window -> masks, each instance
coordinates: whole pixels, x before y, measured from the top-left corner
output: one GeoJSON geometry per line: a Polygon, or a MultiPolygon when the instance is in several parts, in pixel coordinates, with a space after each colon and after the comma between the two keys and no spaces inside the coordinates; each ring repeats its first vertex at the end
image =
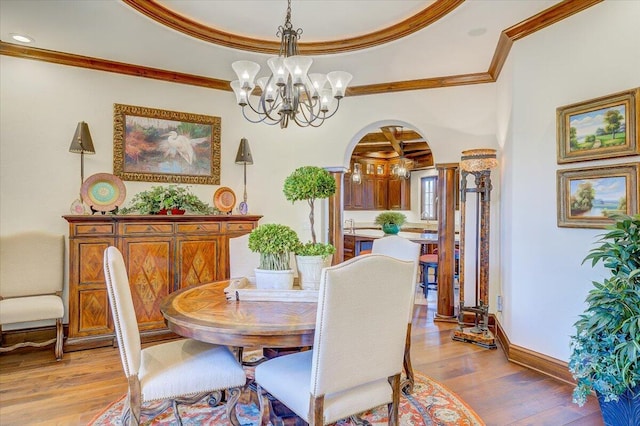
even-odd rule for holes
{"type": "Polygon", "coordinates": [[[436,220],[437,218],[436,204],[437,198],[437,190],[436,186],[437,182],[437,176],[421,177],[421,220],[436,220]]]}

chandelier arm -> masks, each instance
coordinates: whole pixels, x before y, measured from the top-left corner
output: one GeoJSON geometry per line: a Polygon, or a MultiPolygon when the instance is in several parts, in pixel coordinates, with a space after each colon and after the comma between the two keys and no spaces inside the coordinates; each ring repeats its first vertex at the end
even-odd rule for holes
{"type": "Polygon", "coordinates": [[[264,115],[261,119],[255,120],[251,119],[246,113],[245,109],[243,106],[242,111],[243,115],[246,120],[252,123],[263,123],[269,125],[273,125],[278,124],[279,121],[276,121],[271,117],[264,115]],[[275,121],[273,122],[270,122],[265,120],[268,118],[275,121]]]}
{"type": "Polygon", "coordinates": [[[327,115],[325,114],[323,119],[327,119],[333,117],[337,112],[340,106],[340,104],[341,98],[336,98],[337,100],[336,108],[335,109],[331,114],[327,115]]]}

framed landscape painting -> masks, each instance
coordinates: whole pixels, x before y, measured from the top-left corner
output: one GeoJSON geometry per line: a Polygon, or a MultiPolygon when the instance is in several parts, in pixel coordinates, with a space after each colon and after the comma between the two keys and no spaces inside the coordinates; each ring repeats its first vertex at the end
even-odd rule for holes
{"type": "Polygon", "coordinates": [[[124,180],[136,181],[205,184],[219,185],[220,179],[220,118],[211,116],[163,110],[137,106],[114,104],[114,147],[113,164],[114,174],[124,180]]]}
{"type": "Polygon", "coordinates": [[[637,162],[616,165],[564,170],[557,170],[558,218],[558,227],[604,228],[614,222],[611,216],[617,214],[635,215],[639,212],[638,198],[639,164],[637,162]]]}
{"type": "Polygon", "coordinates": [[[627,91],[579,103],[557,108],[557,160],[559,164],[579,161],[600,159],[640,154],[638,139],[637,124],[639,120],[640,106],[640,87],[627,91]]]}

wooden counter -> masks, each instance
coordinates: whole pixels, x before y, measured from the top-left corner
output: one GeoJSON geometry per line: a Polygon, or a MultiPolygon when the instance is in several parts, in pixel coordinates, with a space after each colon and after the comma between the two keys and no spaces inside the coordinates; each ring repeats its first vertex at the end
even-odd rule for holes
{"type": "Polygon", "coordinates": [[[162,300],[172,292],[191,285],[221,280],[229,278],[229,238],[246,234],[256,227],[261,216],[193,215],[82,215],[63,217],[69,224],[69,328],[64,351],[112,345],[114,337],[112,320],[107,297],[103,267],[103,252],[109,246],[115,246],[122,252],[127,268],[133,301],[142,337],[148,340],[169,334],[159,307],[162,300]]]}

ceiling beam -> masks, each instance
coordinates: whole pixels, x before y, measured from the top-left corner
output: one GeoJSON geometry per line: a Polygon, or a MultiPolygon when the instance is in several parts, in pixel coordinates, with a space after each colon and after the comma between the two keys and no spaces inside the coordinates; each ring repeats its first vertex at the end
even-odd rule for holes
{"type": "Polygon", "coordinates": [[[387,139],[390,143],[394,151],[400,156],[404,156],[404,152],[401,141],[398,141],[396,138],[397,127],[393,126],[385,126],[381,128],[383,134],[387,139]]]}

